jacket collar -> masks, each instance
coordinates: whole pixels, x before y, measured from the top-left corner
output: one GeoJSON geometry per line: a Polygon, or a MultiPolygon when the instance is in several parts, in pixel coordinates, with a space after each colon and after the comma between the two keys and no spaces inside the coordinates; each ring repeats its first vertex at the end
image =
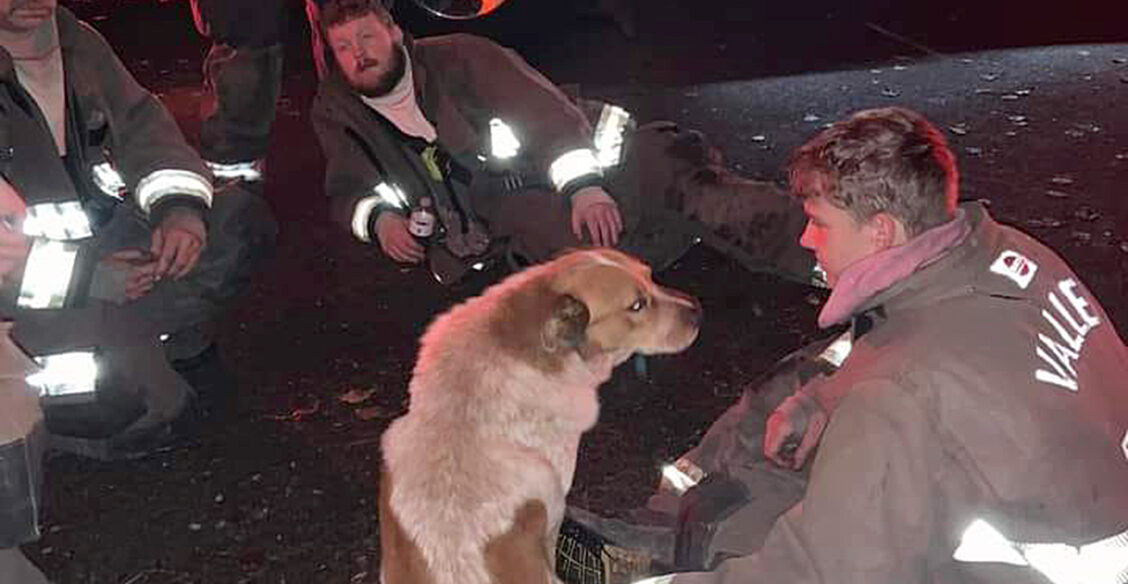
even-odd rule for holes
{"type": "Polygon", "coordinates": [[[831,307],[835,294],[828,301],[819,318],[820,326],[827,327],[844,322],[855,316],[881,307],[883,311],[894,312],[900,309],[937,302],[942,299],[972,293],[975,288],[977,262],[970,261],[985,246],[990,246],[991,235],[999,227],[990,217],[980,203],[966,203],[960,206],[963,217],[935,229],[949,228],[949,232],[928,243],[939,248],[931,257],[918,262],[909,272],[879,285],[873,284],[845,306],[831,307]],[[962,221],[965,225],[961,227],[954,221],[962,221]]]}

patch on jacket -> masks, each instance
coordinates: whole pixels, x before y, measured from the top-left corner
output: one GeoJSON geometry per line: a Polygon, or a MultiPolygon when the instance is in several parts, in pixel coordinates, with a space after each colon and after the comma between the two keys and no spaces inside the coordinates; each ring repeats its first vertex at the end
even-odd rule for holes
{"type": "Polygon", "coordinates": [[[1014,251],[1007,250],[1002,252],[991,266],[990,271],[1010,279],[1023,290],[1027,288],[1033,279],[1038,268],[1036,264],[1028,258],[1014,251]]]}

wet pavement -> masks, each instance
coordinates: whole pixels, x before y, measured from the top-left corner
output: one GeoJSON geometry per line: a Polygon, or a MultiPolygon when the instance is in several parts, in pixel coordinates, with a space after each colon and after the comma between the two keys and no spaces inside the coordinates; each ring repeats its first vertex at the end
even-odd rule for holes
{"type": "MultiPolygon", "coordinates": [[[[238,381],[238,406],[226,419],[209,421],[200,439],[138,462],[109,464],[59,456],[48,463],[43,539],[27,551],[58,582],[131,584],[199,582],[378,582],[376,506],[380,432],[402,408],[418,335],[435,312],[480,289],[496,273],[487,273],[453,289],[440,288],[422,271],[397,268],[326,220],[318,149],[304,113],[314,88],[297,13],[284,96],[277,121],[266,193],[282,226],[279,253],[223,329],[223,359],[238,381]]],[[[899,18],[872,6],[838,14],[814,5],[736,9],[721,2],[703,2],[691,16],[650,11],[639,16],[635,39],[624,37],[606,20],[590,13],[540,14],[525,6],[473,26],[519,48],[556,81],[582,84],[583,93],[613,98],[646,119],[666,118],[704,131],[725,150],[731,165],[750,175],[776,179],[787,152],[826,124],[864,106],[903,104],[920,110],[947,131],[961,164],[964,198],[988,200],[996,217],[1024,228],[1065,256],[1102,300],[1123,335],[1128,326],[1128,197],[1123,196],[1128,158],[1128,45],[1082,44],[1053,48],[958,53],[965,50],[1077,40],[1115,41],[1108,18],[1060,19],[1060,26],[1037,25],[1054,15],[1038,14],[1024,31],[999,26],[1009,15],[995,8],[976,22],[973,4],[953,4],[934,27],[925,13],[899,18]]],[[[658,278],[700,297],[708,319],[698,344],[682,355],[649,360],[645,377],[625,366],[603,390],[602,422],[582,443],[571,501],[604,513],[639,505],[657,481],[657,467],[691,446],[710,421],[778,358],[818,334],[813,322],[822,295],[743,270],[716,254],[699,248],[658,278]]],[[[185,2],[95,1],[70,4],[105,33],[137,76],[160,94],[193,140],[198,126],[199,62],[205,46],[192,29],[185,2]]],[[[451,28],[405,9],[403,20],[421,31],[451,28]]]]}

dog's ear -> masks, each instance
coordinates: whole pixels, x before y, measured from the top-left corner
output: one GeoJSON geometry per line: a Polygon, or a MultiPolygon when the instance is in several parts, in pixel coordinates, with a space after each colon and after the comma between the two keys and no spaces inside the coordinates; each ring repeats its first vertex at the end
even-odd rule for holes
{"type": "Polygon", "coordinates": [[[573,349],[577,347],[583,342],[590,317],[590,313],[586,305],[574,296],[567,294],[563,294],[558,297],[547,321],[543,326],[541,335],[542,345],[548,352],[555,352],[562,349],[573,349]]]}

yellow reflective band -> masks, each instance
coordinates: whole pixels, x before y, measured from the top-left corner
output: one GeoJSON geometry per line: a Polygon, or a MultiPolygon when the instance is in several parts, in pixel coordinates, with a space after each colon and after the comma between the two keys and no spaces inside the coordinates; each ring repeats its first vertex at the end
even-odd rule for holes
{"type": "Polygon", "coordinates": [[[623,135],[631,116],[624,108],[606,103],[602,108],[600,118],[595,130],[594,142],[600,166],[606,168],[615,166],[620,162],[623,142],[623,135]]]}
{"type": "Polygon", "coordinates": [[[520,152],[521,144],[511,128],[504,122],[498,118],[494,118],[489,121],[491,144],[491,153],[493,157],[500,159],[506,159],[514,157],[520,152]]]}
{"type": "Polygon", "coordinates": [[[430,176],[435,182],[444,182],[444,177],[437,160],[438,150],[436,146],[432,145],[426,148],[421,154],[422,161],[430,176]]]}
{"type": "Polygon", "coordinates": [[[185,196],[193,196],[210,208],[213,196],[212,185],[203,177],[191,171],[176,169],[165,169],[152,172],[139,182],[136,191],[137,201],[142,210],[147,213],[151,211],[152,206],[165,197],[178,195],[185,196]]]}
{"type": "Polygon", "coordinates": [[[598,159],[590,149],[577,149],[565,153],[556,159],[550,166],[549,171],[550,179],[557,190],[562,191],[566,188],[568,184],[580,178],[591,175],[601,176],[602,174],[598,159]]]}

